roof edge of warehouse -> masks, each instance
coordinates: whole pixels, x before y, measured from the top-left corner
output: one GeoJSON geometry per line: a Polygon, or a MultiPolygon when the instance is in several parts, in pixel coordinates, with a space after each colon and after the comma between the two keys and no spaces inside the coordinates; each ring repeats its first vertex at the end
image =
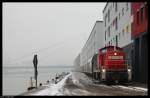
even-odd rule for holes
{"type": "Polygon", "coordinates": [[[95,27],[97,22],[103,22],[103,20],[97,20],[94,25],[94,27],[93,27],[91,32],[87,40],[86,41],[86,42],[83,47],[82,50],[84,47],[87,43],[87,42],[89,39],[91,35],[93,30],[95,27]]]}
{"type": "Polygon", "coordinates": [[[108,2],[107,2],[103,10],[103,14],[108,4],[108,2]]]}

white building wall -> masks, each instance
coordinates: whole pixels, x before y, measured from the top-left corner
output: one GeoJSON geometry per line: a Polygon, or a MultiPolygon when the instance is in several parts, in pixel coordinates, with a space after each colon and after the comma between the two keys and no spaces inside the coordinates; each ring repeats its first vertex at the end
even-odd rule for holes
{"type": "Polygon", "coordinates": [[[102,36],[103,32],[103,22],[101,21],[96,21],[95,25],[94,26],[88,39],[81,52],[81,66],[87,65],[88,61],[92,58],[94,54],[98,53],[98,49],[102,48],[103,46],[103,34],[102,36]]]}
{"type": "Polygon", "coordinates": [[[118,36],[118,45],[119,47],[123,47],[131,43],[131,3],[127,2],[118,2],[117,5],[117,13],[115,10],[116,3],[110,2],[112,3],[107,3],[107,5],[104,10],[103,12],[104,26],[104,45],[108,46],[107,45],[109,44],[110,45],[116,45],[116,36],[118,36]],[[114,21],[117,16],[117,20],[118,24],[117,22],[118,27],[116,31],[115,27],[115,23],[113,26],[113,21],[114,21]],[[110,10],[110,21],[108,21],[108,10],[110,10]],[[109,37],[108,29],[110,26],[110,35],[109,37]],[[105,31],[106,33],[106,41],[105,38],[105,31]],[[106,15],[107,13],[107,17],[106,19],[106,15]],[[105,23],[106,21],[106,25],[105,27],[105,23]],[[127,31],[127,27],[128,25],[128,29],[127,31]],[[123,32],[124,29],[124,34],[123,32]],[[110,41],[110,44],[109,43],[110,41]]]}
{"type": "Polygon", "coordinates": [[[74,63],[75,64],[73,64],[76,71],[79,71],[80,69],[79,70],[80,66],[79,68],[80,64],[80,58],[81,60],[80,56],[80,52],[76,58],[75,57],[74,63]]]}

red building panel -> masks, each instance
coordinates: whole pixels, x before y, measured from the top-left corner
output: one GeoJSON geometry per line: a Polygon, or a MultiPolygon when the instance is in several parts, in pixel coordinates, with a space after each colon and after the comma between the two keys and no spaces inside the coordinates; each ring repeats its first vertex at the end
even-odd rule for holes
{"type": "Polygon", "coordinates": [[[147,2],[140,2],[136,3],[133,3],[131,4],[132,8],[132,14],[133,18],[132,27],[132,38],[138,37],[141,33],[147,32],[148,24],[148,7],[147,2]]]}

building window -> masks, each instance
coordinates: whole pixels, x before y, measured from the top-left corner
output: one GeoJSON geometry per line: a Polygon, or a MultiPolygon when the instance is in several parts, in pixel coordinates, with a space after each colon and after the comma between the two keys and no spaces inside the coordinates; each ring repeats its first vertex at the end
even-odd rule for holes
{"type": "Polygon", "coordinates": [[[111,41],[111,46],[112,44],[112,39],[111,41]]]}
{"type": "Polygon", "coordinates": [[[115,3],[115,10],[117,13],[117,3],[115,3]]]}
{"type": "Polygon", "coordinates": [[[129,30],[129,25],[127,25],[126,27],[126,31],[128,34],[129,30]]]}
{"type": "Polygon", "coordinates": [[[115,24],[115,18],[113,21],[113,27],[115,24]]]}
{"type": "Polygon", "coordinates": [[[121,33],[119,33],[119,39],[121,39],[121,33]]]}
{"type": "Polygon", "coordinates": [[[118,46],[118,36],[116,34],[116,46],[118,46]]]}
{"type": "Polygon", "coordinates": [[[115,23],[116,23],[115,29],[117,30],[118,26],[117,16],[116,19],[115,23]]]}
{"type": "Polygon", "coordinates": [[[120,19],[120,12],[119,14],[119,21],[120,19]]]}
{"type": "Polygon", "coordinates": [[[108,8],[108,23],[110,20],[110,10],[108,8]]]}
{"type": "Polygon", "coordinates": [[[112,28],[112,21],[110,25],[110,31],[112,28]]]}
{"type": "Polygon", "coordinates": [[[133,25],[134,25],[132,21],[130,29],[131,29],[131,35],[131,37],[133,33],[132,32],[134,32],[134,30],[133,25]]]}
{"type": "Polygon", "coordinates": [[[115,36],[113,39],[114,44],[115,46],[115,36]]]}
{"type": "Polygon", "coordinates": [[[106,26],[107,14],[105,16],[105,28],[106,26]]]}
{"type": "Polygon", "coordinates": [[[139,25],[139,11],[137,11],[137,25],[139,25]]]}
{"type": "Polygon", "coordinates": [[[128,3],[126,3],[126,12],[128,9],[128,3]]]}
{"type": "Polygon", "coordinates": [[[106,39],[106,30],[105,32],[105,41],[106,39]]]}
{"type": "Polygon", "coordinates": [[[141,18],[141,22],[143,22],[144,18],[144,7],[142,7],[141,10],[141,17],[140,15],[141,18]]]}
{"type": "Polygon", "coordinates": [[[124,28],[122,31],[122,35],[124,36],[124,28]]]}
{"type": "Polygon", "coordinates": [[[108,28],[108,37],[110,37],[110,25],[108,28]]]}
{"type": "Polygon", "coordinates": [[[124,14],[124,8],[122,8],[122,17],[124,14]]]}
{"type": "Polygon", "coordinates": [[[106,26],[106,17],[104,18],[105,20],[104,19],[105,24],[105,28],[106,26]]]}

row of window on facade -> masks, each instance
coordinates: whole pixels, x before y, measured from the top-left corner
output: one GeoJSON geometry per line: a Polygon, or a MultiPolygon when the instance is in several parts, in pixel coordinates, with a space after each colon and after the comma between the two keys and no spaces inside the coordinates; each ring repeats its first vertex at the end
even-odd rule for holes
{"type": "MultiPolygon", "coordinates": [[[[110,36],[110,32],[112,28],[112,26],[113,28],[115,24],[115,30],[119,29],[118,28],[118,17],[116,17],[112,22],[110,26],[109,26],[107,30],[106,28],[105,34],[106,35],[107,32],[108,34],[108,38],[110,36]]],[[[124,7],[122,11],[123,13],[124,16],[124,7]]],[[[120,12],[119,14],[119,20],[120,18],[120,12]]],[[[106,36],[105,36],[105,40],[106,40],[106,36]]],[[[128,6],[128,3],[127,4],[128,6]]],[[[109,12],[109,11],[108,10],[108,12],[109,12]]],[[[123,31],[123,33],[124,33],[124,32],[123,31]]]]}
{"type": "MultiPolygon", "coordinates": [[[[147,10],[148,12],[147,7],[148,9],[147,5],[147,3],[145,6],[141,7],[141,9],[137,11],[137,15],[136,13],[137,19],[137,25],[138,25],[144,21],[147,17],[147,10]]],[[[126,32],[125,29],[122,30],[122,36],[126,35],[125,34],[125,32],[128,33],[129,31],[129,27],[130,27],[132,26],[128,25],[126,27],[126,32]]],[[[117,17],[114,22],[113,20],[113,27],[114,25],[115,23],[116,25],[116,31],[117,29],[117,17]]],[[[110,33],[111,29],[110,31],[110,25],[108,28],[108,38],[110,37],[110,33]]],[[[107,38],[107,33],[105,30],[105,41],[107,38]]],[[[121,37],[121,33],[119,33],[119,40],[121,37]]]]}
{"type": "MultiPolygon", "coordinates": [[[[108,9],[108,11],[105,16],[105,25],[106,27],[106,22],[107,18],[109,23],[110,19],[110,12],[112,8],[108,9]]],[[[115,3],[115,10],[117,13],[117,3],[115,3]]],[[[114,3],[112,3],[113,5],[113,9],[114,7],[114,3]]]]}
{"type": "MultiPolygon", "coordinates": [[[[147,7],[148,9],[147,5],[147,3],[145,6],[141,7],[142,8],[138,10],[136,14],[137,18],[136,16],[137,21],[137,25],[138,25],[144,21],[145,18],[146,20],[147,16],[147,11],[148,11],[147,7]]],[[[112,30],[109,30],[113,27],[111,26],[114,26],[115,23],[115,30],[117,30],[118,26],[118,24],[117,17],[116,17],[108,28],[105,32],[105,41],[107,39],[107,35],[109,39],[110,35],[110,31],[112,30]]],[[[132,27],[128,25],[127,24],[126,29],[127,34],[129,31],[129,27],[132,27]]],[[[125,30],[124,28],[122,31],[122,36],[124,36],[125,30]]],[[[122,8],[122,15],[124,15],[124,8],[122,8]]],[[[121,33],[119,33],[118,37],[119,35],[119,40],[121,37],[121,33]]],[[[127,7],[128,9],[128,3],[126,3],[127,7]]],[[[119,14],[119,20],[120,18],[120,12],[119,14]]],[[[110,42],[107,44],[110,45],[110,42]]],[[[108,12],[109,14],[109,9],[108,12]]],[[[117,4],[116,5],[117,7],[117,4]]]]}
{"type": "Polygon", "coordinates": [[[115,23],[115,29],[117,30],[118,27],[117,22],[117,18],[114,18],[116,19],[112,22],[114,23],[111,23],[111,24],[105,32],[105,41],[106,39],[106,35],[108,32],[108,38],[110,36],[110,32],[112,28],[112,25],[113,27],[115,23]]]}
{"type": "MultiPolygon", "coordinates": [[[[122,30],[122,34],[121,31],[119,34],[118,32],[118,36],[117,34],[113,39],[110,40],[112,41],[110,41],[104,46],[113,45],[113,40],[115,44],[116,42],[117,47],[118,46],[118,42],[121,38],[121,33],[123,38],[127,32],[128,33],[131,32],[131,25],[129,25],[131,24],[127,25],[125,29],[122,30]]],[[[105,39],[106,41],[106,36],[107,36],[105,32],[105,39]]],[[[109,36],[110,38],[110,35],[109,36]]]]}
{"type": "Polygon", "coordinates": [[[145,6],[141,7],[142,8],[138,10],[136,14],[137,18],[136,16],[137,20],[137,24],[136,22],[137,25],[141,24],[144,20],[145,19],[146,19],[148,15],[147,16],[148,11],[147,13],[148,9],[147,3],[145,6]]]}
{"type": "MultiPolygon", "coordinates": [[[[110,15],[111,17],[110,13],[112,9],[112,5],[113,5],[113,9],[115,4],[115,12],[117,12],[118,8],[117,3],[113,4],[115,3],[112,3],[111,8],[110,6],[110,10],[109,8],[108,11],[105,16],[104,18],[105,20],[104,19],[105,24],[105,28],[106,26],[107,21],[106,21],[107,19],[109,24],[110,19],[110,15]]],[[[129,5],[127,1],[126,6],[126,11],[128,11],[129,7],[129,5]]],[[[122,17],[125,13],[124,10],[125,8],[122,8],[122,17]]],[[[119,12],[119,20],[121,16],[119,12]]],[[[116,19],[117,19],[117,18],[116,17],[116,19]]]]}
{"type": "MultiPolygon", "coordinates": [[[[131,25],[130,24],[126,26],[127,27],[123,29],[122,32],[122,37],[124,37],[125,33],[129,33],[131,31],[130,28],[131,30],[131,25]]],[[[110,33],[110,29],[109,28],[108,35],[107,34],[106,30],[105,33],[105,42],[107,39],[107,35],[109,39],[110,35],[111,37],[110,33]]],[[[121,38],[121,32],[118,34],[119,38],[120,40],[121,38]]]]}

